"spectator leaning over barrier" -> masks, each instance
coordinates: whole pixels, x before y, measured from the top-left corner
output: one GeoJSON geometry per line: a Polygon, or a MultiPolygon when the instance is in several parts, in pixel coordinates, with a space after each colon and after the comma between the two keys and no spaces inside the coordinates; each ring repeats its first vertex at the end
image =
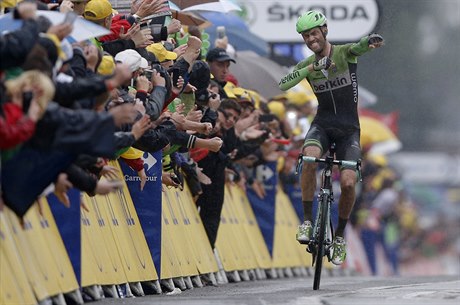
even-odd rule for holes
{"type": "Polygon", "coordinates": [[[206,56],[206,60],[210,67],[211,74],[213,75],[214,79],[220,86],[219,91],[221,98],[225,98],[228,97],[224,89],[226,83],[226,78],[229,74],[229,70],[230,62],[237,63],[234,59],[228,55],[225,49],[219,48],[216,48],[209,50],[206,56]]]}
{"type": "Polygon", "coordinates": [[[158,42],[160,43],[154,43],[145,48],[147,49],[146,50],[154,54],[158,61],[164,68],[169,69],[172,65],[173,67],[174,60],[176,60],[178,56],[175,52],[173,52],[166,50],[163,44],[164,43],[158,42]]]}
{"type": "MultiPolygon", "coordinates": [[[[42,107],[42,113],[46,109],[43,118],[38,121],[35,132],[30,140],[18,149],[16,154],[10,154],[11,159],[5,160],[2,169],[2,175],[8,178],[2,183],[3,195],[6,203],[21,217],[37,197],[49,183],[54,182],[60,184],[58,176],[61,171],[66,169],[79,153],[109,156],[114,153],[113,126],[132,121],[131,107],[123,107],[109,113],[96,114],[93,110],[64,110],[55,103],[50,103],[48,107],[42,107]],[[30,182],[28,177],[32,177],[40,175],[39,181],[30,182]],[[27,193],[20,190],[29,189],[27,193]],[[46,150],[46,154],[41,153],[46,150]]],[[[18,64],[25,70],[40,70],[47,75],[56,76],[56,94],[52,94],[56,100],[65,95],[68,102],[67,106],[72,106],[75,99],[102,93],[120,84],[125,81],[125,74],[121,68],[116,70],[113,76],[105,79],[96,77],[89,82],[85,79],[74,78],[70,75],[64,76],[62,67],[65,66],[65,60],[71,57],[72,52],[64,44],[64,49],[60,42],[73,28],[67,25],[57,25],[44,29],[49,33],[58,34],[41,37],[37,40],[22,34],[22,30],[1,37],[2,49],[2,55],[7,55],[9,51],[17,49],[8,38],[17,34],[21,34],[18,38],[27,40],[34,43],[33,47],[26,53],[14,53],[9,60],[10,67],[16,67],[15,73],[8,72],[9,78],[21,73],[18,64]]],[[[45,92],[52,92],[43,88],[35,92],[40,87],[37,83],[31,90],[28,84],[21,89],[24,93],[31,92],[32,96],[21,94],[23,102],[31,99],[29,111],[37,107],[34,98],[40,99],[45,92]]],[[[28,75],[35,71],[24,72],[24,77],[28,75]]],[[[35,29],[30,28],[30,32],[34,33],[35,29]]],[[[25,8],[31,5],[25,3],[25,8]]],[[[47,101],[52,99],[48,96],[47,101]]]]}
{"type": "Polygon", "coordinates": [[[198,161],[199,167],[203,169],[203,173],[209,177],[212,183],[209,185],[202,184],[203,193],[198,198],[196,203],[200,209],[200,216],[212,248],[214,248],[220,221],[220,217],[224,199],[224,192],[226,177],[226,169],[230,164],[232,158],[233,158],[238,139],[234,131],[234,127],[235,123],[238,119],[241,112],[241,107],[236,101],[230,100],[223,100],[218,110],[219,116],[218,121],[214,129],[216,136],[220,136],[223,140],[222,148],[217,152],[210,152],[198,161]]]}
{"type": "Polygon", "coordinates": [[[35,133],[35,124],[43,115],[48,103],[54,95],[54,86],[51,80],[44,74],[38,71],[28,71],[17,78],[6,82],[6,93],[9,102],[1,104],[0,115],[0,148],[3,160],[8,160],[6,149],[10,150],[10,154],[14,154],[14,147],[28,140],[35,133]]]}

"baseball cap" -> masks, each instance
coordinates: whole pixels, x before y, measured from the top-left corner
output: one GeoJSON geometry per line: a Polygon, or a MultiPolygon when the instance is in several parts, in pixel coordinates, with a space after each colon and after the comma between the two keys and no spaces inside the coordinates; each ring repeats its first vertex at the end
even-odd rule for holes
{"type": "Polygon", "coordinates": [[[101,62],[98,67],[97,72],[97,73],[105,76],[110,75],[112,75],[115,69],[115,63],[114,58],[110,55],[103,55],[101,62]]]}
{"type": "Polygon", "coordinates": [[[239,87],[235,87],[233,90],[234,96],[235,94],[238,99],[238,102],[243,103],[249,103],[254,106],[254,102],[250,94],[246,89],[239,87]]]}
{"type": "Polygon", "coordinates": [[[107,0],[92,0],[87,3],[87,4],[83,15],[85,19],[90,20],[100,20],[105,18],[112,14],[112,7],[111,3],[107,0]]]}
{"type": "Polygon", "coordinates": [[[132,49],[128,49],[123,51],[116,54],[115,59],[116,62],[120,62],[125,64],[129,66],[131,72],[134,72],[138,70],[141,66],[142,62],[142,58],[140,54],[136,51],[132,49]]]}
{"type": "Polygon", "coordinates": [[[141,57],[141,63],[140,68],[144,69],[148,69],[149,67],[148,61],[143,57],[141,57]]]}
{"type": "Polygon", "coordinates": [[[146,47],[146,50],[152,53],[153,53],[160,63],[163,62],[177,59],[177,54],[173,52],[166,50],[162,43],[161,42],[159,43],[154,43],[146,47]]]}
{"type": "Polygon", "coordinates": [[[237,63],[236,62],[233,58],[229,56],[225,49],[221,48],[216,48],[209,50],[206,56],[206,61],[210,62],[215,61],[223,62],[226,61],[232,61],[233,63],[237,63]]]}

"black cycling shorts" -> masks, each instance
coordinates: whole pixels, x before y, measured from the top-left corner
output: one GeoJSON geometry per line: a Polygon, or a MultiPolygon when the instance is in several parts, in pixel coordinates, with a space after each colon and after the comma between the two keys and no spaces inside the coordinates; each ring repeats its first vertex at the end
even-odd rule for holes
{"type": "Polygon", "coordinates": [[[325,128],[315,123],[313,123],[310,128],[305,137],[304,143],[303,147],[310,146],[318,146],[321,150],[321,154],[325,154],[329,149],[330,146],[334,141],[336,145],[336,159],[343,160],[357,160],[361,158],[360,137],[360,129],[346,130],[332,127],[325,128]]]}

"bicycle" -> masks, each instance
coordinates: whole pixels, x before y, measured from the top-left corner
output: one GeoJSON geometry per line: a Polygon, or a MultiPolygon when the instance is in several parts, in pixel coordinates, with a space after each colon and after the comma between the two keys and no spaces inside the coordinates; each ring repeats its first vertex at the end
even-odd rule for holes
{"type": "Polygon", "coordinates": [[[315,220],[313,227],[313,233],[307,245],[306,251],[312,254],[313,259],[312,264],[315,268],[313,290],[319,290],[323,261],[323,257],[327,256],[329,263],[331,260],[331,249],[334,235],[330,209],[334,199],[332,184],[332,170],[334,165],[341,166],[348,168],[355,168],[358,173],[359,180],[361,183],[361,160],[354,161],[338,160],[334,160],[335,150],[335,143],[333,143],[329,149],[329,153],[325,159],[299,155],[296,170],[297,175],[303,162],[316,163],[321,163],[326,165],[322,172],[322,182],[318,196],[318,207],[315,220]]]}

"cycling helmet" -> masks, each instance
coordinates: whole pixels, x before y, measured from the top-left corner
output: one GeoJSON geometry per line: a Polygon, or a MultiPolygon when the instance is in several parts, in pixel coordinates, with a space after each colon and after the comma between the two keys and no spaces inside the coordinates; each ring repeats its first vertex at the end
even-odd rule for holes
{"type": "Polygon", "coordinates": [[[321,12],[315,11],[308,11],[298,18],[296,25],[296,29],[299,34],[305,31],[309,30],[313,28],[322,26],[327,25],[327,20],[325,16],[321,12]]]}

